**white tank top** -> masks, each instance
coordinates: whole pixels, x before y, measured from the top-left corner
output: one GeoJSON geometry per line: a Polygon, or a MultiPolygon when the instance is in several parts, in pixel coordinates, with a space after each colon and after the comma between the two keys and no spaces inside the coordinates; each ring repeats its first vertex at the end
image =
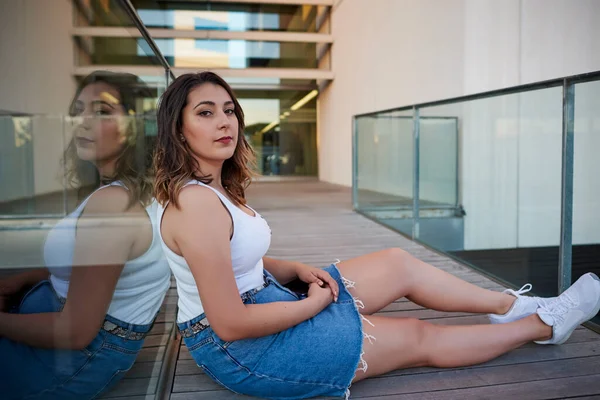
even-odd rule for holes
{"type": "MultiPolygon", "coordinates": [[[[230,242],[232,266],[238,289],[240,294],[263,285],[263,258],[267,252],[271,242],[271,231],[266,221],[254,210],[247,206],[255,215],[251,216],[243,211],[217,190],[196,180],[189,181],[185,186],[193,184],[209,188],[214,191],[230,213],[233,223],[233,235],[230,242]]],[[[194,278],[185,259],[171,250],[160,236],[164,252],[177,283],[178,299],[178,312],[177,323],[188,321],[202,314],[204,310],[194,278]]],[[[162,218],[166,205],[158,205],[158,212],[159,236],[162,218]]],[[[197,246],[203,246],[200,241],[197,246]]]]}
{"type": "MultiPolygon", "coordinates": [[[[158,238],[158,230],[155,218],[158,203],[154,200],[146,209],[152,224],[153,232],[151,245],[145,253],[138,257],[125,263],[124,268],[119,278],[107,314],[126,323],[142,325],[148,324],[152,321],[159,309],[170,284],[170,271],[158,238]]],[[[68,291],[72,267],[76,236],[76,225],[79,218],[92,195],[98,191],[110,186],[118,186],[125,187],[121,182],[112,182],[111,184],[100,187],[83,201],[72,213],[55,225],[46,238],[43,255],[45,263],[50,272],[50,281],[59,296],[66,298],[68,291]]]]}

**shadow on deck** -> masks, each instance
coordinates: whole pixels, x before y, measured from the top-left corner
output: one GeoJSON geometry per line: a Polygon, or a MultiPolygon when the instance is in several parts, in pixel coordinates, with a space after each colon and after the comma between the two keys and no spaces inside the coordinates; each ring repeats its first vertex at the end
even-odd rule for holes
{"type": "MultiPolygon", "coordinates": [[[[367,379],[352,386],[352,399],[375,399],[560,399],[571,398],[600,399],[600,335],[580,326],[574,333],[568,342],[561,346],[541,346],[530,344],[487,363],[473,367],[449,369],[417,368],[394,371],[381,377],[367,379]]],[[[270,224],[273,234],[269,257],[294,260],[317,266],[326,266],[338,258],[342,260],[391,247],[400,247],[419,258],[478,286],[494,290],[503,290],[502,286],[474,271],[420,245],[352,211],[350,200],[350,189],[314,181],[287,183],[260,183],[252,185],[248,193],[249,203],[261,213],[270,224]]],[[[250,399],[226,391],[210,380],[195,364],[185,346],[168,335],[175,317],[176,294],[172,288],[166,300],[162,321],[156,328],[156,334],[149,339],[135,366],[117,388],[106,396],[110,398],[191,400],[210,399],[250,399]],[[166,348],[170,340],[172,352],[166,348]]],[[[440,324],[480,324],[488,322],[485,316],[462,313],[452,313],[427,310],[405,299],[400,299],[383,310],[382,314],[398,317],[414,317],[440,324]]]]}

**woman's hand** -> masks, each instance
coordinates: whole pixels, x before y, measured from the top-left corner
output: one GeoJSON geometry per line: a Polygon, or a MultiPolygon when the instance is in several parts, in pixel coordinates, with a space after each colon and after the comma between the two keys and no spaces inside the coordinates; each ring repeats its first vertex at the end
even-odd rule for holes
{"type": "Polygon", "coordinates": [[[36,268],[29,271],[11,275],[4,278],[0,279],[0,311],[7,311],[9,304],[15,301],[14,296],[24,294],[23,292],[43,280],[48,279],[49,273],[46,268],[36,268]]]}
{"type": "Polygon", "coordinates": [[[304,264],[299,264],[296,268],[296,273],[299,279],[304,282],[310,284],[314,283],[320,287],[324,288],[328,287],[333,297],[333,301],[337,301],[339,293],[339,288],[337,282],[331,276],[327,271],[314,267],[304,264]]]}
{"type": "Polygon", "coordinates": [[[15,275],[0,279],[0,311],[8,311],[9,305],[13,301],[12,297],[19,293],[28,283],[22,279],[20,279],[20,275],[15,275]]]}
{"type": "Polygon", "coordinates": [[[21,279],[19,275],[10,276],[0,279],[0,296],[8,296],[13,295],[19,292],[27,283],[27,282],[21,279]]]}
{"type": "Polygon", "coordinates": [[[315,302],[317,309],[316,315],[328,306],[334,299],[332,292],[329,288],[320,286],[318,283],[314,282],[315,283],[309,283],[309,287],[307,300],[315,302]]]}

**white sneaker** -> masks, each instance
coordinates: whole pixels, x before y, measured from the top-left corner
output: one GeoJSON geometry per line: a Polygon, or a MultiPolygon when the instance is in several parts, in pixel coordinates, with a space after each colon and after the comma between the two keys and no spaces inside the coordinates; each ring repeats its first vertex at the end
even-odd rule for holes
{"type": "Polygon", "coordinates": [[[553,301],[540,306],[537,313],[541,320],[546,324],[552,327],[553,336],[550,340],[542,341],[535,341],[539,344],[561,344],[565,342],[576,328],[582,323],[594,317],[600,310],[600,278],[592,273],[587,273],[582,276],[569,288],[553,301]]]}
{"type": "Polygon", "coordinates": [[[498,314],[488,314],[491,324],[506,323],[515,321],[536,313],[537,309],[542,305],[552,301],[556,299],[556,297],[550,298],[545,298],[529,296],[523,296],[523,294],[527,293],[532,289],[532,285],[528,283],[517,291],[509,289],[503,291],[516,297],[516,299],[507,313],[502,315],[498,314]]]}

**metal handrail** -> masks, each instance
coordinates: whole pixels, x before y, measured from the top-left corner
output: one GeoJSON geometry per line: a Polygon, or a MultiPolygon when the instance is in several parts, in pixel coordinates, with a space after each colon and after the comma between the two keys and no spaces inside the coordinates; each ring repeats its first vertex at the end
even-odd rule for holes
{"type": "Polygon", "coordinates": [[[148,30],[137,13],[136,9],[132,4],[130,0],[119,0],[119,2],[122,6],[125,11],[129,16],[134,24],[140,32],[142,36],[147,42],[151,49],[157,57],[160,63],[165,69],[167,77],[167,85],[169,78],[174,81],[175,77],[172,71],[170,65],[158,47],[156,43],[152,37],[149,33],[148,30]]]}
{"type": "Polygon", "coordinates": [[[574,88],[576,84],[600,80],[600,71],[584,73],[484,92],[440,100],[404,106],[377,111],[353,115],[353,158],[352,201],[355,210],[359,211],[357,182],[358,176],[357,160],[358,154],[358,141],[357,120],[364,117],[373,118],[398,117],[381,115],[388,113],[400,111],[410,111],[414,120],[413,133],[414,164],[413,179],[413,228],[412,239],[418,241],[419,232],[419,210],[421,206],[419,200],[419,120],[427,117],[420,117],[420,110],[424,108],[472,101],[476,100],[556,87],[562,89],[562,123],[561,218],[558,275],[558,288],[559,294],[571,285],[572,261],[573,210],[574,162],[574,88]]]}
{"type": "Polygon", "coordinates": [[[408,105],[387,109],[364,113],[354,115],[354,118],[372,116],[379,114],[397,111],[408,111],[414,108],[420,108],[437,106],[469,101],[490,97],[494,97],[504,95],[552,87],[558,87],[563,86],[565,82],[569,85],[593,80],[600,79],[600,70],[591,72],[553,79],[514,86],[510,87],[472,94],[445,99],[408,105]]]}

